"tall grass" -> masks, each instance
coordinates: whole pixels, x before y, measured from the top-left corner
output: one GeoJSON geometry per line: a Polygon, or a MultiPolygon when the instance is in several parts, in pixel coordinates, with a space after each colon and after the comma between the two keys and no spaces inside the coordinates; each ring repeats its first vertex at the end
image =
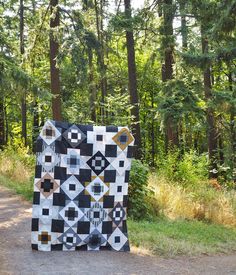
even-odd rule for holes
{"type": "Polygon", "coordinates": [[[1,184],[16,191],[16,192],[24,197],[29,200],[32,198],[33,190],[33,178],[34,174],[35,156],[27,154],[27,150],[23,147],[19,147],[14,149],[7,148],[3,151],[0,151],[0,184],[1,184]]]}
{"type": "Polygon", "coordinates": [[[165,177],[152,173],[149,178],[149,185],[152,189],[154,193],[154,199],[151,200],[152,206],[162,215],[172,219],[202,220],[204,221],[236,227],[236,191],[217,190],[212,187],[208,182],[200,183],[192,189],[189,187],[185,187],[180,184],[167,181],[165,177]]]}

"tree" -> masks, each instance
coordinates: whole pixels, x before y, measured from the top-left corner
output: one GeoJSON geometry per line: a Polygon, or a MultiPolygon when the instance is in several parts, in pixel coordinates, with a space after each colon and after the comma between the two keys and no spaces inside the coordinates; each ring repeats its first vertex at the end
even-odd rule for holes
{"type": "Polygon", "coordinates": [[[131,113],[131,114],[133,118],[132,125],[133,132],[135,139],[135,144],[137,149],[136,152],[136,158],[142,158],[141,143],[140,118],[139,117],[139,100],[137,87],[137,83],[136,66],[135,59],[134,38],[132,24],[131,5],[130,0],[124,0],[125,7],[125,11],[126,19],[130,21],[129,27],[126,31],[126,44],[127,50],[128,70],[129,82],[130,102],[132,106],[131,113]]]}
{"type": "MultiPolygon", "coordinates": [[[[22,138],[25,145],[26,147],[27,143],[27,107],[26,98],[26,94],[25,90],[22,91],[21,102],[21,111],[22,129],[22,138]]],[[[20,0],[20,23],[19,27],[20,31],[19,30],[20,36],[20,52],[22,60],[22,64],[24,62],[23,59],[23,55],[25,51],[24,42],[24,4],[23,0],[20,0]]]]}
{"type": "MultiPolygon", "coordinates": [[[[163,17],[162,36],[163,34],[162,43],[162,49],[164,52],[164,63],[162,69],[162,80],[164,83],[169,81],[173,79],[174,75],[173,74],[173,69],[174,59],[173,55],[174,49],[173,23],[174,15],[174,6],[172,0],[165,0],[162,2],[163,12],[163,17]]],[[[165,117],[165,138],[166,150],[174,146],[178,146],[179,142],[178,137],[178,130],[177,123],[174,118],[174,115],[169,112],[165,117]]],[[[164,96],[167,98],[172,96],[172,92],[170,88],[168,92],[167,88],[165,91],[166,95],[164,96]]]]}
{"type": "Polygon", "coordinates": [[[52,109],[53,119],[57,120],[61,120],[62,119],[61,112],[61,103],[60,82],[59,69],[57,66],[56,58],[57,58],[59,51],[59,46],[58,39],[56,35],[56,30],[58,33],[58,28],[60,23],[59,12],[58,4],[58,0],[50,0],[50,8],[51,12],[50,21],[50,62],[51,82],[52,104],[52,109]]]}
{"type": "MultiPolygon", "coordinates": [[[[208,142],[209,162],[210,160],[209,173],[209,177],[212,178],[216,178],[217,176],[217,135],[216,124],[214,115],[214,111],[211,105],[211,102],[213,97],[212,92],[211,73],[211,69],[210,64],[206,64],[205,68],[203,72],[203,81],[205,98],[207,106],[206,111],[207,130],[208,142]]],[[[202,49],[202,53],[206,55],[209,53],[208,50],[209,45],[207,36],[203,26],[202,25],[201,31],[202,49]]]]}

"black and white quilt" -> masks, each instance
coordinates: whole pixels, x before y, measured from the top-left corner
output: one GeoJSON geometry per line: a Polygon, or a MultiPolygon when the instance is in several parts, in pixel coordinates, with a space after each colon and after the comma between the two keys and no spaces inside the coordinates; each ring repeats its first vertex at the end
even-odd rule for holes
{"type": "Polygon", "coordinates": [[[128,183],[133,149],[134,139],[127,127],[80,125],[48,120],[43,127],[37,140],[36,148],[37,154],[34,185],[34,192],[32,218],[32,248],[37,250],[46,251],[61,250],[65,251],[78,250],[94,250],[107,249],[119,251],[129,251],[129,245],[127,232],[126,213],[128,194],[128,183]]]}

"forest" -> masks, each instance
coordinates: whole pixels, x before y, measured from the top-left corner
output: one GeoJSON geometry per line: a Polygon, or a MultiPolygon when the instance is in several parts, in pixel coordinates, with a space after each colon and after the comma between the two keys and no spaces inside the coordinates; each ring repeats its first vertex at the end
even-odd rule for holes
{"type": "Polygon", "coordinates": [[[32,153],[39,129],[48,118],[85,124],[127,125],[131,127],[136,140],[136,158],[141,159],[152,167],[158,167],[160,160],[172,150],[178,149],[180,158],[187,152],[193,151],[197,154],[208,154],[209,178],[220,178],[226,181],[235,181],[236,152],[235,99],[235,58],[236,52],[235,33],[236,11],[235,1],[199,0],[184,1],[178,0],[133,1],[134,9],[130,1],[109,1],[101,0],[71,1],[3,0],[0,7],[0,50],[1,79],[0,84],[0,146],[25,144],[32,153]]]}
{"type": "MultiPolygon", "coordinates": [[[[137,220],[162,218],[196,220],[236,227],[236,32],[236,0],[141,0],[137,1],[125,0],[47,0],[1,0],[0,5],[0,183],[13,189],[28,199],[32,199],[32,188],[33,168],[35,161],[35,143],[40,130],[47,119],[83,124],[129,126],[135,138],[135,155],[130,176],[129,203],[129,215],[137,220]]],[[[135,224],[130,224],[131,230],[136,231],[135,224]]],[[[153,245],[147,241],[147,246],[153,245]]]]}

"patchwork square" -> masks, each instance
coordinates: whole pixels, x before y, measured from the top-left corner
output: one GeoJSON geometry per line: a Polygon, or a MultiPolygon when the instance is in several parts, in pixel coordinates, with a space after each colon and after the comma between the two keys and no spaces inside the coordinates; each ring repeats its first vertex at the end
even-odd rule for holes
{"type": "Polygon", "coordinates": [[[129,245],[126,221],[128,186],[129,173],[131,166],[134,139],[127,127],[82,125],[48,120],[42,128],[36,143],[36,161],[32,217],[32,231],[31,235],[32,249],[44,251],[50,251],[61,250],[65,251],[98,250],[102,249],[121,251],[129,251],[129,245]]]}

